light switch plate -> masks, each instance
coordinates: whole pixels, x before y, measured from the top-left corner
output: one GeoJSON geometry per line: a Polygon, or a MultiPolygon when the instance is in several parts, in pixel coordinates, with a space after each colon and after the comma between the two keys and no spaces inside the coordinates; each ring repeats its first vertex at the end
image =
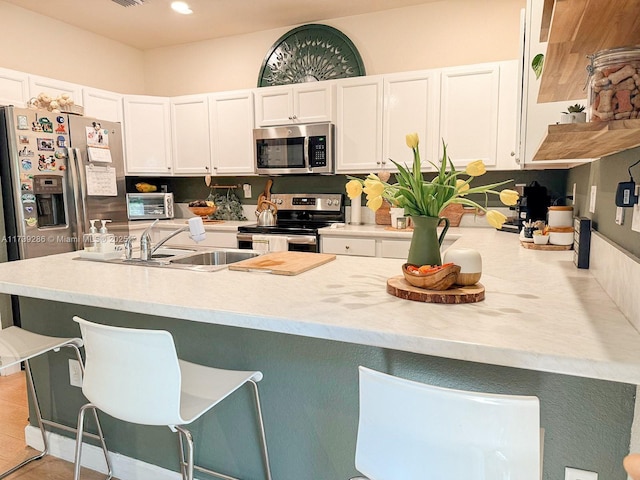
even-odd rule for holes
{"type": "Polygon", "coordinates": [[[565,480],[598,480],[598,475],[596,472],[586,471],[568,467],[565,467],[565,480]]]}
{"type": "Polygon", "coordinates": [[[640,204],[636,204],[633,208],[633,212],[631,229],[636,232],[640,232],[640,204]]]}
{"type": "Polygon", "coordinates": [[[595,213],[596,207],[596,200],[597,186],[592,184],[591,189],[590,195],[589,212],[591,213],[595,213]]]}

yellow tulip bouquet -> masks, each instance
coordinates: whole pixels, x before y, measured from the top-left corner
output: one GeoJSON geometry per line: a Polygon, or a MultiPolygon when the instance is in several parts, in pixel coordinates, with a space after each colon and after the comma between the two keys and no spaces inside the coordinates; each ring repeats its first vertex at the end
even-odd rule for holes
{"type": "Polygon", "coordinates": [[[347,194],[352,200],[364,191],[367,201],[367,207],[374,211],[378,211],[385,198],[393,205],[404,209],[406,215],[438,217],[448,204],[460,204],[475,207],[486,212],[487,223],[500,230],[507,217],[496,210],[489,210],[466,197],[471,194],[497,194],[504,205],[515,205],[520,197],[515,190],[504,189],[499,192],[494,189],[512,181],[511,180],[477,187],[470,187],[471,181],[476,177],[484,174],[486,170],[484,163],[480,160],[469,163],[464,171],[457,171],[447,153],[446,146],[443,141],[443,157],[439,166],[429,161],[439,173],[432,181],[424,181],[421,169],[421,162],[418,148],[419,140],[417,132],[406,136],[407,146],[413,150],[413,163],[412,170],[391,160],[399,171],[396,175],[397,183],[391,185],[371,172],[364,180],[352,177],[346,185],[347,194]],[[464,179],[458,177],[465,174],[464,179]]]}

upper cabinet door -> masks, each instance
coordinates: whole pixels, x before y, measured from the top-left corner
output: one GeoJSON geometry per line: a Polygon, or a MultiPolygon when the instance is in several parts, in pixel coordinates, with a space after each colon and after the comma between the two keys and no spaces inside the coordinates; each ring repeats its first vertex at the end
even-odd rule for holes
{"type": "Polygon", "coordinates": [[[210,130],[208,101],[205,95],[195,95],[191,96],[171,97],[171,120],[173,164],[174,174],[198,175],[211,173],[211,157],[209,135],[210,130]]]}
{"type": "Polygon", "coordinates": [[[76,105],[83,105],[82,85],[80,85],[58,80],[33,75],[29,75],[29,84],[30,98],[36,97],[41,93],[45,93],[52,97],[56,97],[63,94],[68,94],[76,105]]]}
{"type": "Polygon", "coordinates": [[[320,82],[314,83],[297,84],[293,86],[293,104],[294,108],[293,113],[293,117],[294,123],[305,123],[328,122],[333,121],[334,103],[334,97],[333,92],[334,86],[333,82],[320,82]]]}
{"type": "Polygon", "coordinates": [[[382,155],[383,92],[383,82],[381,76],[370,76],[339,80],[336,85],[337,108],[336,131],[336,172],[341,173],[375,172],[387,167],[383,162],[382,155]]]}
{"type": "Polygon", "coordinates": [[[254,174],[253,145],[254,108],[252,91],[239,91],[220,94],[214,94],[209,97],[210,113],[210,134],[212,158],[213,174],[218,175],[254,174]]]}
{"type": "MultiPolygon", "coordinates": [[[[496,167],[497,161],[498,118],[499,105],[500,66],[496,63],[443,69],[441,79],[440,134],[447,146],[447,153],[456,166],[466,166],[469,162],[481,159],[489,167],[496,167]]],[[[440,147],[440,157],[443,148],[440,147]]]]}
{"type": "Polygon", "coordinates": [[[0,105],[12,105],[20,107],[24,107],[29,99],[29,92],[28,75],[21,72],[0,68],[0,105]]]}
{"type": "Polygon", "coordinates": [[[256,126],[260,127],[301,123],[312,123],[328,121],[333,121],[333,82],[318,82],[314,83],[297,84],[289,86],[263,87],[255,90],[255,112],[256,126]]]}
{"type": "Polygon", "coordinates": [[[172,170],[171,165],[171,136],[170,103],[169,99],[165,97],[141,96],[125,96],[123,100],[124,114],[125,145],[127,169],[127,174],[170,175],[172,170]]]}
{"type": "Polygon", "coordinates": [[[262,126],[285,125],[293,122],[293,91],[289,86],[279,87],[264,87],[256,90],[255,95],[255,104],[256,126],[262,126]]]}
{"type": "Polygon", "coordinates": [[[437,163],[439,136],[439,71],[430,70],[426,71],[389,75],[384,77],[384,88],[383,159],[390,163],[385,166],[390,170],[398,170],[388,161],[392,159],[399,164],[411,166],[413,159],[412,152],[406,144],[406,135],[412,133],[418,133],[419,139],[419,149],[423,171],[435,170],[428,161],[437,163]]]}
{"type": "Polygon", "coordinates": [[[123,121],[123,108],[122,101],[123,95],[113,92],[90,88],[83,88],[83,103],[85,116],[91,117],[103,120],[122,123],[123,121]]]}

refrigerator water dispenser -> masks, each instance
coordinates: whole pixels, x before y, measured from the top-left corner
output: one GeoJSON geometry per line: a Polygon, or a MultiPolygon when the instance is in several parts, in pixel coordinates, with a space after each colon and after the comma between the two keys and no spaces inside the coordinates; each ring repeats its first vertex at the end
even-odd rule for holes
{"type": "Polygon", "coordinates": [[[36,200],[38,223],[39,227],[52,227],[66,225],[65,209],[62,177],[58,175],[35,175],[34,180],[33,189],[36,200]]]}

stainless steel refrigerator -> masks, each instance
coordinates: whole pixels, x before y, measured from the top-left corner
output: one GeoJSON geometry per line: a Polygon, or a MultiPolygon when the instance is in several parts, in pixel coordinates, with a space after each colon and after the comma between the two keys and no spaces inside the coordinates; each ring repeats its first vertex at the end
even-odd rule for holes
{"type": "Polygon", "coordinates": [[[5,231],[3,239],[9,261],[67,252],[83,248],[83,234],[89,232],[90,220],[97,220],[96,227],[100,226],[102,219],[112,221],[106,225],[121,243],[128,234],[123,153],[122,131],[120,124],[96,119],[41,110],[0,107],[0,169],[5,231]]]}

